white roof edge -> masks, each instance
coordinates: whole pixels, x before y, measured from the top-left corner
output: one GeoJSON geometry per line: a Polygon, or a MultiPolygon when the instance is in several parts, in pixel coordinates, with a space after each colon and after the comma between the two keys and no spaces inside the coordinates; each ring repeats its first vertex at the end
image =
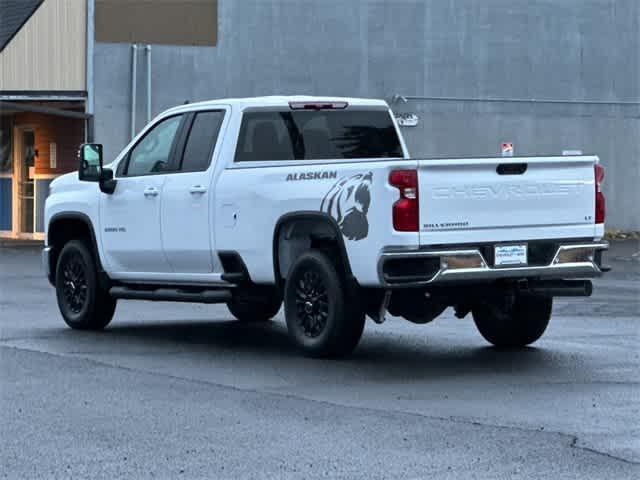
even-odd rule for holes
{"type": "Polygon", "coordinates": [[[265,96],[241,98],[226,98],[202,101],[175,106],[163,111],[161,115],[180,111],[190,110],[196,107],[218,106],[220,105],[239,106],[240,108],[255,107],[288,106],[289,102],[304,101],[311,102],[320,101],[327,102],[331,101],[346,102],[351,105],[372,106],[379,106],[388,107],[388,103],[385,100],[368,98],[321,96],[295,95],[290,96],[265,96]]]}

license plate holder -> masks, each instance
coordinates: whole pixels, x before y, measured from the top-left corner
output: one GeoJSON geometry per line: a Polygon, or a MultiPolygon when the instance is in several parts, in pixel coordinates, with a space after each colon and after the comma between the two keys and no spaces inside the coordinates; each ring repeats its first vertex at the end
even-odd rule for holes
{"type": "Polygon", "coordinates": [[[528,263],[528,251],[527,244],[511,244],[507,245],[498,245],[494,246],[494,267],[503,267],[526,266],[528,263]]]}

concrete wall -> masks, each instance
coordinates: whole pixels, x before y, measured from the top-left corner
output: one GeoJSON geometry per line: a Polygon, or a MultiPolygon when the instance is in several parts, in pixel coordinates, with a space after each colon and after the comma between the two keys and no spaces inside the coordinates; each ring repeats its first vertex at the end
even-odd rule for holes
{"type": "MultiPolygon", "coordinates": [[[[517,154],[558,153],[567,148],[599,154],[607,170],[608,227],[640,230],[640,2],[633,0],[431,0],[420,1],[310,0],[233,1],[220,0],[217,47],[152,46],[152,107],[153,115],[174,104],[211,98],[279,94],[314,94],[377,97],[390,101],[394,94],[449,98],[414,101],[392,105],[395,111],[419,113],[419,127],[404,129],[413,156],[496,155],[501,141],[514,141],[517,154]],[[513,101],[487,102],[490,98],[550,100],[546,102],[513,101]]],[[[129,138],[130,78],[131,49],[129,45],[98,43],[95,49],[95,139],[105,143],[106,158],[115,156],[129,138]]],[[[145,123],[145,51],[138,52],[138,130],[145,123]]]]}

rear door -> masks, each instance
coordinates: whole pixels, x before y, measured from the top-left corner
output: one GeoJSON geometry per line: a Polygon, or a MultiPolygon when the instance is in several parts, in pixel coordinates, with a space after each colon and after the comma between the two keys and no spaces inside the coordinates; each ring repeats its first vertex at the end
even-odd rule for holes
{"type": "Polygon", "coordinates": [[[190,114],[177,149],[175,172],[167,175],[163,190],[162,213],[162,240],[165,256],[173,272],[178,273],[211,273],[216,271],[217,267],[214,261],[213,210],[211,203],[215,196],[212,190],[215,148],[225,113],[224,109],[194,112],[190,114]]]}
{"type": "Polygon", "coordinates": [[[594,232],[594,165],[596,157],[541,157],[429,160],[419,160],[420,238],[421,244],[462,243],[520,240],[538,238],[575,238],[592,236],[594,232]]]}

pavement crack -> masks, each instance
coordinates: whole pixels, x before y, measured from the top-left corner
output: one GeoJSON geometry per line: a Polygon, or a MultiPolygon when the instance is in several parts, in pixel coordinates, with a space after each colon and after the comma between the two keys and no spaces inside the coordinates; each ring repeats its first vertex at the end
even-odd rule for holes
{"type": "MultiPolygon", "coordinates": [[[[27,340],[45,340],[49,339],[56,338],[56,335],[41,335],[39,336],[30,336],[20,337],[22,336],[14,337],[4,337],[0,338],[0,346],[11,348],[15,347],[12,345],[4,345],[4,343],[9,342],[27,340]]],[[[23,350],[40,351],[33,349],[25,349],[23,350]]],[[[14,348],[20,348],[19,346],[14,348]]]]}
{"type": "Polygon", "coordinates": [[[640,462],[638,462],[621,457],[605,452],[594,449],[589,447],[583,446],[578,444],[579,438],[573,434],[573,439],[570,445],[571,448],[577,449],[595,454],[602,455],[606,457],[614,460],[623,462],[627,464],[634,465],[640,465],[640,462]]]}
{"type": "Polygon", "coordinates": [[[640,465],[640,462],[617,456],[585,446],[578,445],[579,437],[573,434],[554,430],[543,430],[513,425],[498,424],[460,417],[450,416],[446,417],[424,414],[419,412],[393,409],[385,409],[335,402],[323,399],[316,399],[288,392],[282,392],[266,389],[243,388],[212,381],[131,367],[66,353],[56,353],[21,347],[5,345],[0,345],[0,349],[13,349],[21,351],[53,356],[68,359],[78,359],[97,366],[118,369],[130,372],[164,378],[235,391],[243,393],[250,393],[268,396],[308,401],[323,405],[358,410],[365,412],[404,415],[425,419],[481,427],[485,427],[506,430],[551,435],[556,435],[567,438],[569,447],[585,451],[597,455],[601,455],[612,460],[632,465],[640,465]]]}

